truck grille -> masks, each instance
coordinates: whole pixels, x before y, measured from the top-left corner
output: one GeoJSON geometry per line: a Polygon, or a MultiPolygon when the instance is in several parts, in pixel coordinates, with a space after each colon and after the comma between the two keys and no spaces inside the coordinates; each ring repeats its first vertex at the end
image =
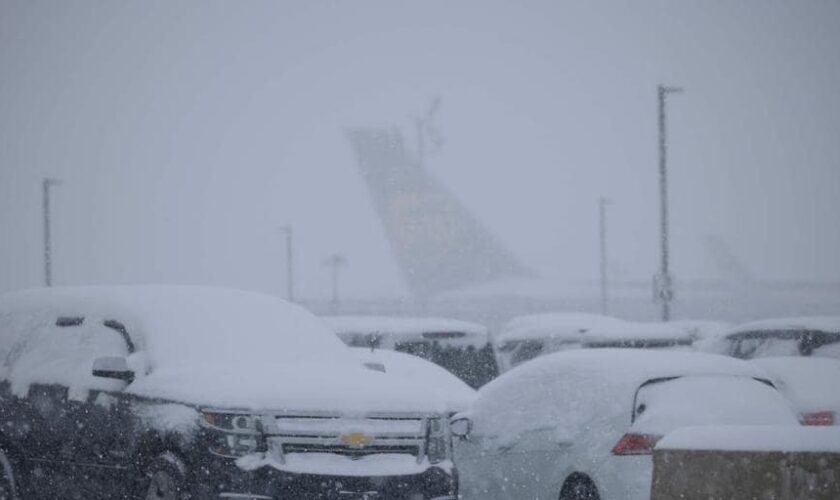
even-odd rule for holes
{"type": "Polygon", "coordinates": [[[362,448],[353,448],[343,445],[311,444],[286,443],[282,445],[284,454],[297,453],[330,453],[350,457],[352,458],[377,454],[405,454],[416,456],[420,453],[418,445],[373,445],[362,448]]]}
{"type": "Polygon", "coordinates": [[[428,419],[433,417],[414,415],[377,415],[355,418],[327,415],[278,415],[266,421],[265,430],[270,443],[272,452],[281,459],[289,454],[327,453],[355,459],[380,454],[401,454],[416,457],[419,464],[425,457],[425,438],[428,426],[428,419]]]}

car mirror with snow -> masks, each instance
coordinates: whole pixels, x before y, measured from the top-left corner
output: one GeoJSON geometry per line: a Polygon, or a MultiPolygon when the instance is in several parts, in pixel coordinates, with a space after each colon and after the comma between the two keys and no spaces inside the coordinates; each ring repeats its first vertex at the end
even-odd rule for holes
{"type": "Polygon", "coordinates": [[[460,438],[465,439],[468,437],[471,430],[472,425],[470,419],[466,418],[456,418],[450,422],[450,429],[452,434],[460,438]]]}
{"type": "Polygon", "coordinates": [[[126,358],[122,357],[101,357],[94,360],[92,372],[93,376],[98,377],[122,380],[129,383],[133,381],[135,376],[134,371],[129,368],[126,358]]]}

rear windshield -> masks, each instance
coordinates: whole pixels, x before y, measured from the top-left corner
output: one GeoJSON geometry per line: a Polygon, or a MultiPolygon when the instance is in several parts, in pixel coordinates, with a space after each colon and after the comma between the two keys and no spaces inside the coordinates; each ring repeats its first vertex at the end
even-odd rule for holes
{"type": "Polygon", "coordinates": [[[797,424],[798,420],[786,401],[769,383],[746,377],[722,376],[689,376],[648,382],[637,390],[632,416],[633,428],[638,432],[662,435],[679,427],[699,425],[776,425],[797,424]]]}

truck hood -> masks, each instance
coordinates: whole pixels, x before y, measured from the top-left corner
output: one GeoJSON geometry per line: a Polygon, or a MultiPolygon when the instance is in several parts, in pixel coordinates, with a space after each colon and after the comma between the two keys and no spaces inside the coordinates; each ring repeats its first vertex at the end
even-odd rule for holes
{"type": "Polygon", "coordinates": [[[138,396],[180,402],[194,405],[226,409],[304,412],[334,412],[344,414],[364,414],[374,412],[393,413],[402,412],[425,413],[442,413],[446,411],[446,405],[435,392],[421,384],[373,371],[351,362],[336,362],[259,365],[247,364],[233,364],[225,366],[192,366],[180,369],[166,368],[138,377],[125,391],[138,396]]]}

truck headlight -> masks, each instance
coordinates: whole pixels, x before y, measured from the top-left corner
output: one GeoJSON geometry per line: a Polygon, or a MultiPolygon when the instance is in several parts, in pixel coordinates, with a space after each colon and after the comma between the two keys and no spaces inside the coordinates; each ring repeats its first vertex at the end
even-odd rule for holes
{"type": "Polygon", "coordinates": [[[203,424],[219,429],[226,430],[244,432],[253,432],[257,431],[257,419],[252,415],[241,413],[231,413],[211,411],[202,411],[203,424]]]}
{"type": "Polygon", "coordinates": [[[439,463],[447,458],[449,445],[447,436],[444,427],[440,418],[433,418],[428,420],[427,436],[426,443],[426,455],[429,462],[433,464],[439,463]]]}
{"type": "Polygon", "coordinates": [[[258,418],[252,415],[244,413],[232,413],[221,411],[202,411],[202,426],[206,429],[209,440],[208,450],[215,455],[231,458],[237,458],[260,450],[263,439],[261,439],[261,426],[258,418]]]}
{"type": "Polygon", "coordinates": [[[259,445],[256,435],[222,433],[216,436],[209,446],[209,451],[217,455],[230,458],[238,458],[256,452],[259,445]]]}

